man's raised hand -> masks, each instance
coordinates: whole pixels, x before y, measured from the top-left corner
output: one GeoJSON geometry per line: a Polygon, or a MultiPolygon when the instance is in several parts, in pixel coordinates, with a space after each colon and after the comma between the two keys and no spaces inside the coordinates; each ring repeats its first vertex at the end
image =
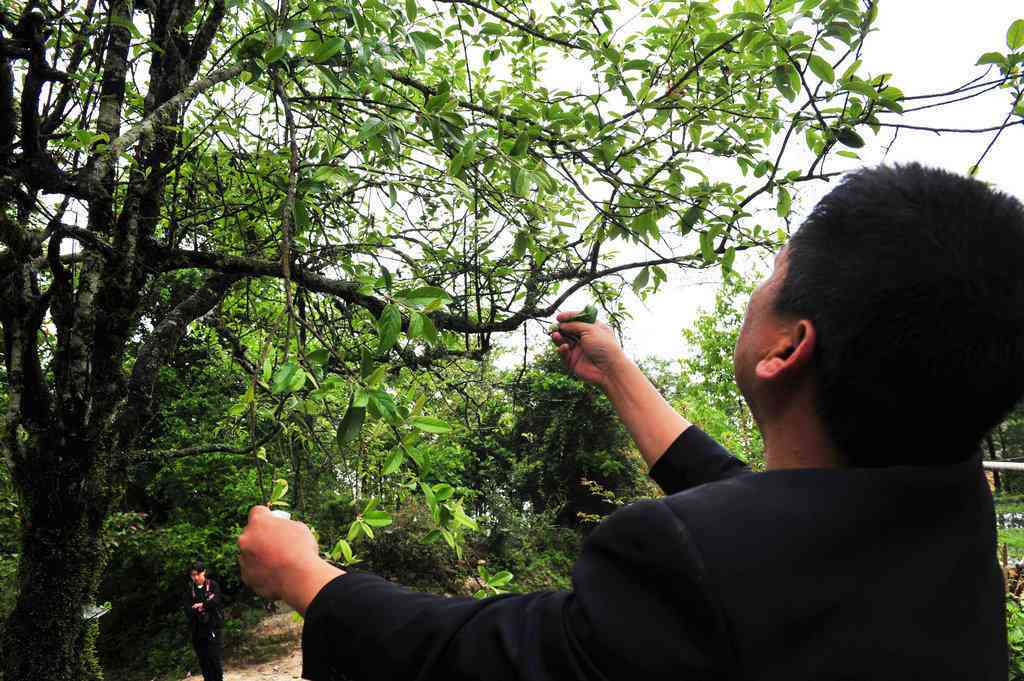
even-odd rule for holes
{"type": "Polygon", "coordinates": [[[624,360],[625,356],[615,339],[612,329],[605,324],[599,322],[591,324],[575,321],[569,322],[580,313],[573,311],[565,311],[557,314],[559,330],[551,332],[550,337],[569,368],[576,376],[585,381],[604,387],[610,376],[624,360]]]}
{"type": "Polygon", "coordinates": [[[269,599],[283,600],[303,614],[307,606],[323,586],[333,578],[345,573],[320,558],[318,544],[307,526],[299,522],[276,517],[265,506],[254,506],[250,512],[247,526],[239,539],[239,560],[242,578],[255,592],[269,599]]]}

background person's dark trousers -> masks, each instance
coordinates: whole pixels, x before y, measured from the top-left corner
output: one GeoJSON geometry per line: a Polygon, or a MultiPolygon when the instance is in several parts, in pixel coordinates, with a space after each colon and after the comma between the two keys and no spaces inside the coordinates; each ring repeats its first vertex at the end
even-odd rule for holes
{"type": "Polygon", "coordinates": [[[204,681],[223,681],[222,646],[219,634],[212,640],[194,640],[193,642],[196,654],[198,658],[204,681]]]}

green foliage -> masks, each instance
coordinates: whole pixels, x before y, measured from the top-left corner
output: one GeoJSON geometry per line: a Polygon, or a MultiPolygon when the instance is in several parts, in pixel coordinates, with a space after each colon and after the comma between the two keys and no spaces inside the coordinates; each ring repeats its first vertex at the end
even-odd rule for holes
{"type": "Polygon", "coordinates": [[[517,498],[529,502],[536,511],[556,510],[558,522],[572,528],[606,514],[615,507],[605,496],[594,492],[593,482],[618,496],[631,499],[646,495],[653,491],[646,478],[642,463],[633,449],[632,441],[609,402],[598,389],[568,375],[558,354],[549,352],[536,361],[533,369],[525,373],[517,387],[518,409],[508,448],[517,452],[509,481],[517,498]]]}
{"type": "MultiPolygon", "coordinates": [[[[19,507],[9,477],[7,466],[0,464],[0,636],[2,636],[4,622],[14,606],[16,595],[16,576],[19,554],[18,546],[20,518],[19,507]]],[[[0,397],[0,408],[5,401],[0,397]]],[[[0,375],[0,385],[2,385],[2,375],[0,375]]]]}
{"type": "Polygon", "coordinates": [[[746,302],[754,285],[734,273],[725,277],[712,310],[700,315],[691,328],[684,330],[683,335],[689,349],[687,357],[681,361],[681,373],[675,385],[673,404],[686,416],[737,456],[756,468],[763,466],[763,445],[760,433],[735,382],[733,367],[733,354],[745,314],[746,302]]]}
{"type": "Polygon", "coordinates": [[[571,589],[571,573],[582,544],[582,534],[579,530],[562,526],[558,521],[558,509],[541,512],[506,509],[497,509],[496,516],[501,519],[492,525],[483,546],[488,561],[511,572],[514,576],[511,586],[514,591],[532,591],[556,588],[571,589]]]}
{"type": "Polygon", "coordinates": [[[998,540],[998,544],[1006,546],[1008,555],[1012,556],[1019,559],[1024,558],[1024,529],[1016,528],[1017,529],[1009,528],[1007,529],[1001,528],[997,530],[998,540]]]}
{"type": "Polygon", "coordinates": [[[1007,632],[1010,655],[1009,666],[1009,681],[1024,681],[1024,609],[1016,598],[1008,596],[1006,602],[1006,614],[1007,632]]]}

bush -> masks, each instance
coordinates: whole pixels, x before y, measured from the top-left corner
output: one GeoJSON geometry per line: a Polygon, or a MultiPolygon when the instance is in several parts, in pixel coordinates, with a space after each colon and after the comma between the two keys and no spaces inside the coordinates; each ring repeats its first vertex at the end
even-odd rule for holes
{"type": "Polygon", "coordinates": [[[514,518],[503,527],[492,531],[487,547],[491,562],[498,568],[507,569],[514,574],[513,590],[524,592],[551,589],[571,589],[571,571],[580,550],[583,536],[581,530],[566,527],[559,524],[560,509],[553,508],[539,513],[527,511],[514,518]]]}
{"type": "Polygon", "coordinates": [[[1024,681],[1024,610],[1016,599],[1012,596],[1007,598],[1006,606],[1007,630],[1010,656],[1009,665],[1009,681],[1024,681]]]}
{"type": "Polygon", "coordinates": [[[365,560],[358,567],[391,579],[411,588],[438,593],[465,594],[468,590],[466,579],[475,574],[473,565],[480,552],[471,542],[464,548],[464,561],[458,561],[453,551],[443,542],[425,543],[421,540],[435,527],[430,512],[421,497],[409,497],[396,509],[390,511],[393,522],[389,526],[376,529],[374,540],[360,540],[353,549],[365,560]]]}
{"type": "Polygon", "coordinates": [[[100,620],[101,633],[97,646],[104,668],[110,671],[110,678],[140,678],[147,671],[157,674],[182,670],[192,655],[183,607],[187,585],[189,564],[197,558],[205,560],[210,575],[220,585],[227,608],[225,613],[226,627],[247,605],[247,600],[255,601],[251,593],[242,586],[237,563],[237,527],[194,526],[187,522],[180,522],[163,527],[147,527],[147,517],[139,513],[117,513],[108,522],[108,545],[110,557],[99,592],[99,601],[111,600],[112,611],[100,620]]]}

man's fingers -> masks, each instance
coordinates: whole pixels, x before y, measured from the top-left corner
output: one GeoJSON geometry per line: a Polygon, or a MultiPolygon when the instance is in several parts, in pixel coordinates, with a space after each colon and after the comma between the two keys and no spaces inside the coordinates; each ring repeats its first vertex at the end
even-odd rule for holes
{"type": "Polygon", "coordinates": [[[556,320],[560,322],[564,320],[570,319],[577,315],[582,311],[563,311],[556,314],[556,320]]]}
{"type": "Polygon", "coordinates": [[[552,341],[558,346],[569,344],[573,343],[573,340],[560,332],[556,331],[557,332],[552,332],[551,337],[552,341]]]}
{"type": "Polygon", "coordinates": [[[592,329],[594,325],[581,322],[566,322],[564,323],[560,323],[560,331],[563,335],[569,333],[579,336],[592,329]]]}
{"type": "Polygon", "coordinates": [[[260,515],[271,513],[268,507],[260,505],[252,507],[248,515],[249,522],[251,522],[260,515]]]}

